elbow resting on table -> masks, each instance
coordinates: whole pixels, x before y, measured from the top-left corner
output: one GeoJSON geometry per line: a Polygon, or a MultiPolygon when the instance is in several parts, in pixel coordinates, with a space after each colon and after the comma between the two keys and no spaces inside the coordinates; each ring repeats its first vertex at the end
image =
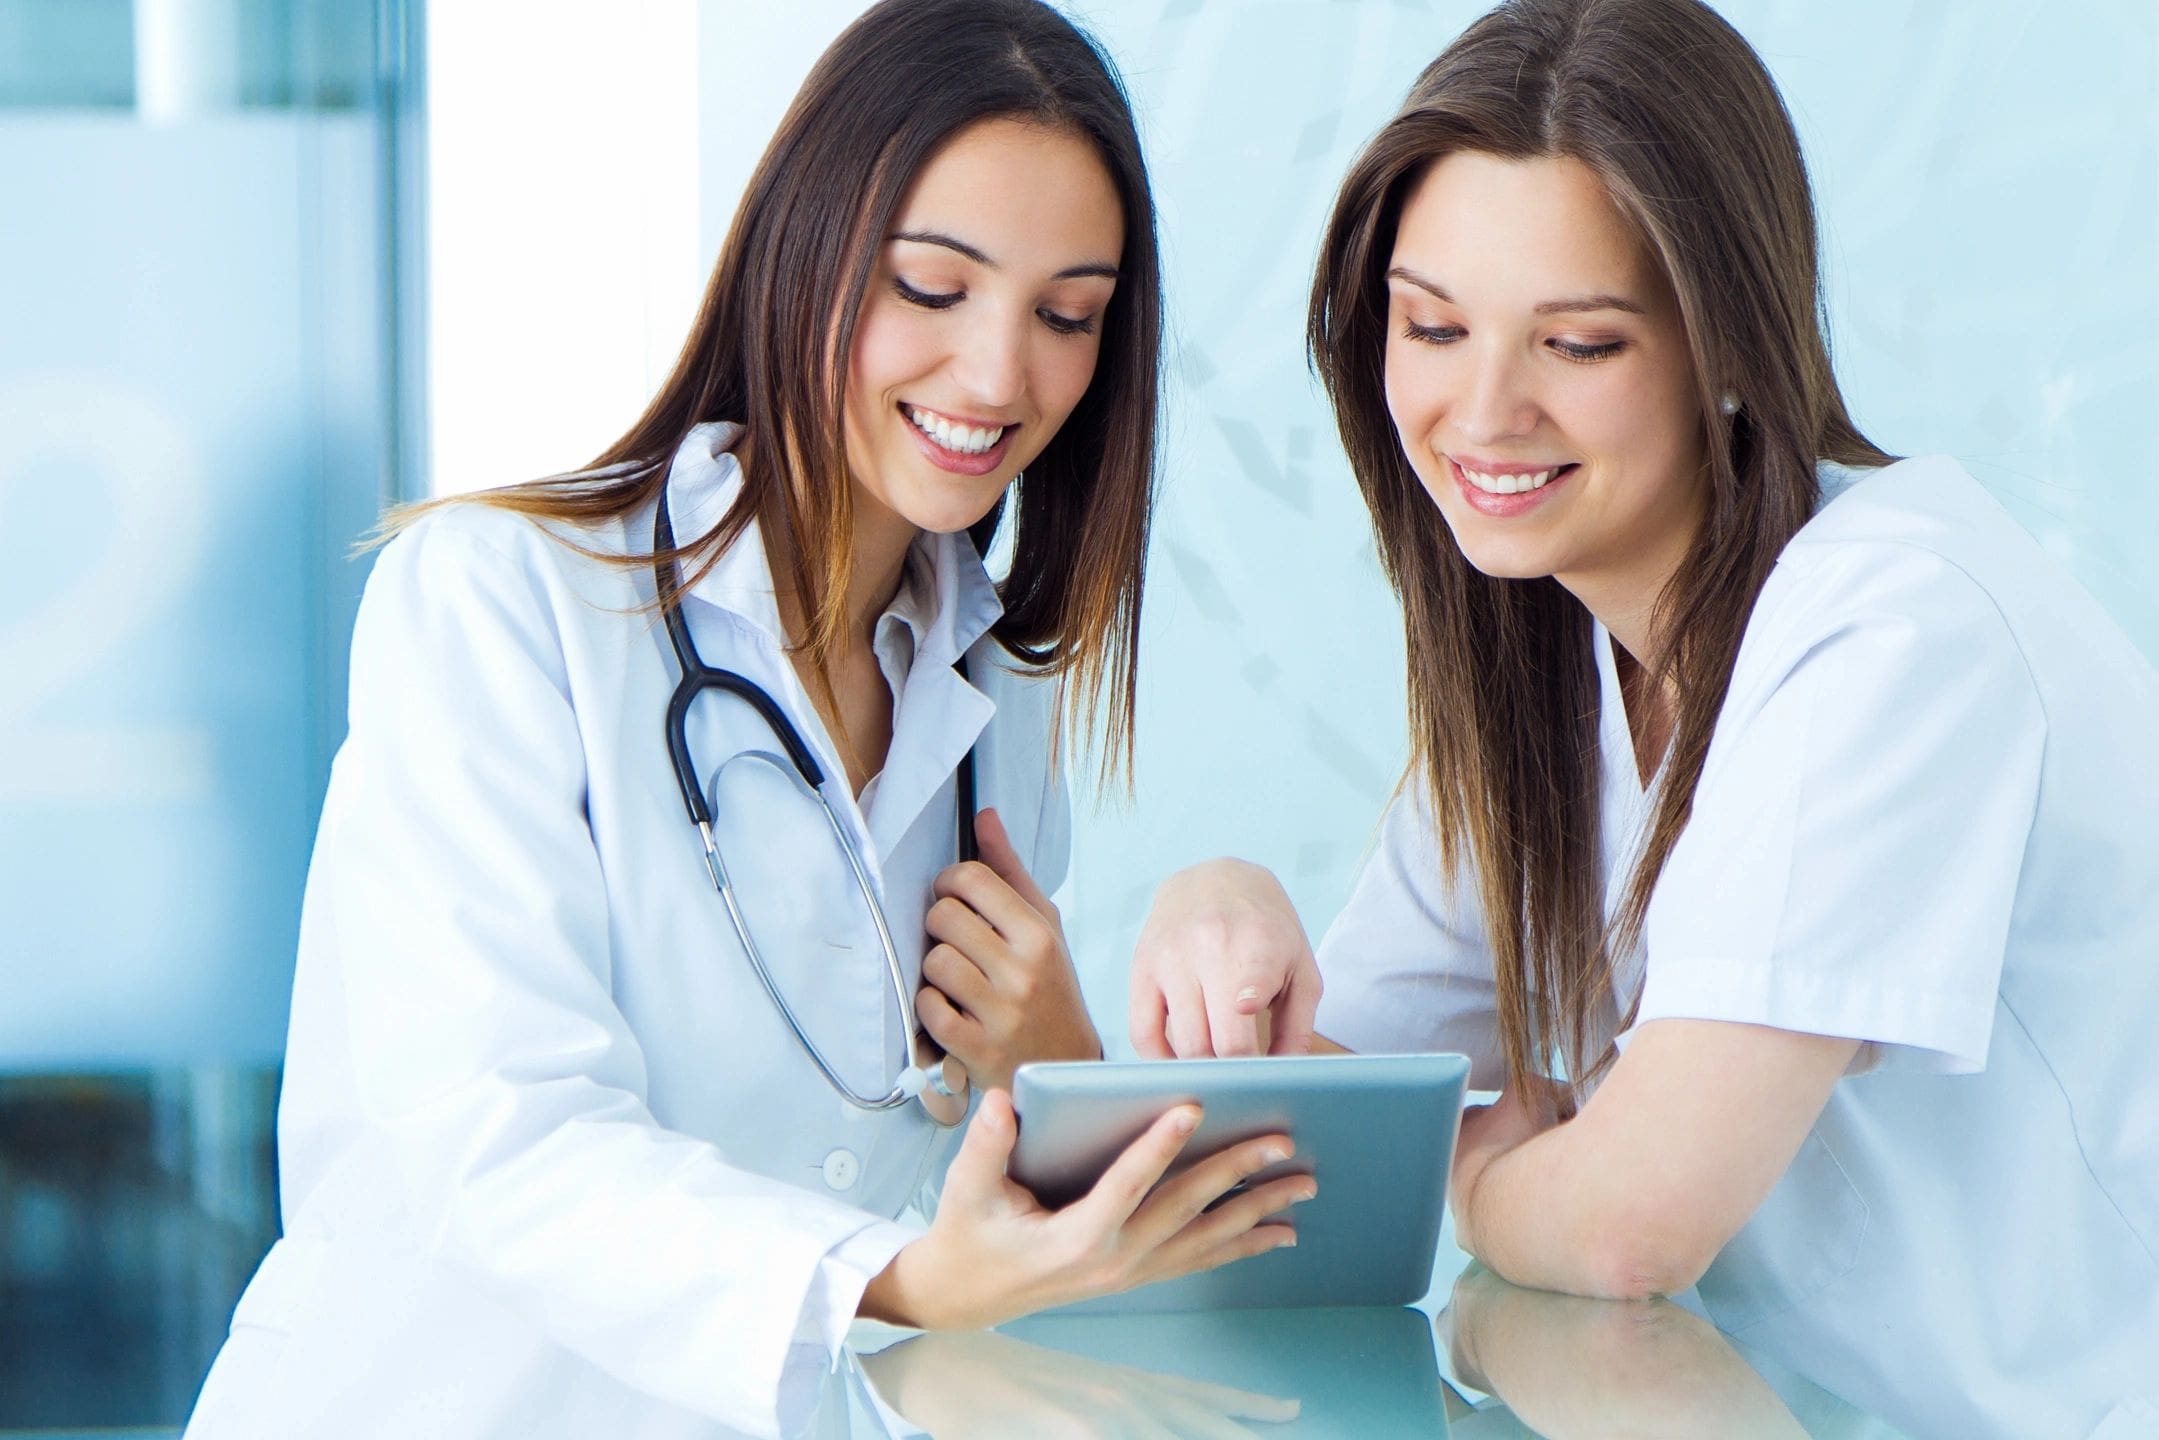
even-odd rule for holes
{"type": "Polygon", "coordinates": [[[1678,1294],[1694,1287],[1722,1247],[1723,1238],[1696,1233],[1684,1224],[1674,1225],[1670,1216],[1644,1221],[1631,1217],[1615,1217],[1615,1223],[1601,1230],[1591,1257],[1591,1268],[1601,1298],[1639,1300],[1678,1294]]]}

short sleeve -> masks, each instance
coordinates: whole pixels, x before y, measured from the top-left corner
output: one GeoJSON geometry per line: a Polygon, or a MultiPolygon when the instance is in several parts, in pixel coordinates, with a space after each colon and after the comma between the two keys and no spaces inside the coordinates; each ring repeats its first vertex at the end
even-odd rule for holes
{"type": "Polygon", "coordinates": [[[1883,1066],[1970,1073],[1985,1066],[2015,897],[2037,800],[2046,727],[2035,686],[2012,631],[1986,592],[1955,565],[1915,545],[1849,544],[1774,576],[1751,627],[1694,799],[1690,821],[1661,873],[1646,919],[1646,972],[1637,1023],[1661,1017],[1726,1020],[1863,1040],[1883,1066]]]}
{"type": "Polygon", "coordinates": [[[1345,907],[1323,937],[1317,954],[1324,988],[1315,1027],[1327,1038],[1362,1053],[1458,1052],[1472,1059],[1471,1087],[1497,1090],[1505,1079],[1491,957],[1476,910],[1474,885],[1466,879],[1451,884],[1443,867],[1426,785],[1415,773],[1398,790],[1382,818],[1379,836],[1345,907]]]}

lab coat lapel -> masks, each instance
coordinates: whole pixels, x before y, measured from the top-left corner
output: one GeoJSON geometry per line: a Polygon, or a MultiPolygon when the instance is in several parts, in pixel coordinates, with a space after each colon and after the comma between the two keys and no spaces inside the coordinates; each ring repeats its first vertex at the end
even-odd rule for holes
{"type": "Polygon", "coordinates": [[[933,615],[895,707],[893,737],[868,820],[873,845],[880,861],[889,857],[932,799],[945,793],[962,758],[981,735],[995,709],[994,701],[952,668],[956,659],[991,627],[1003,611],[994,588],[970,540],[963,534],[925,535],[919,542],[929,552],[935,597],[933,615]]]}
{"type": "MultiPolygon", "coordinates": [[[[742,426],[732,423],[707,423],[694,428],[678,450],[671,468],[667,494],[677,543],[688,543],[707,534],[723,519],[742,491],[743,474],[731,450],[742,434],[742,426]]],[[[689,594],[742,618],[769,641],[776,652],[784,656],[784,638],[773,581],[758,521],[753,518],[740,536],[688,590],[689,594]]]]}

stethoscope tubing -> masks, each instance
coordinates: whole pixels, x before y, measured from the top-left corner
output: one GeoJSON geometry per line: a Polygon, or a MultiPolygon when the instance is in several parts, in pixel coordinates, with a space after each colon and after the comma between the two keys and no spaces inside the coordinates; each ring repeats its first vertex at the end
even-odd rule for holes
{"type": "MultiPolygon", "coordinates": [[[[912,1046],[919,1024],[889,924],[865,860],[828,794],[824,771],[792,722],[765,689],[741,674],[702,661],[680,607],[679,570],[670,553],[675,547],[664,484],[657,500],[654,527],[654,568],[663,617],[681,673],[666,710],[666,740],[685,810],[698,832],[707,870],[760,986],[806,1055],[838,1094],[858,1108],[876,1112],[900,1107],[928,1086],[950,1097],[936,1062],[926,1071],[910,1059],[893,1084],[881,1094],[867,1095],[849,1085],[803,1026],[775,980],[752,935],[713,833],[713,821],[687,741],[687,717],[693,702],[707,690],[720,689],[748,703],[766,723],[818,805],[844,856],[876,930],[896,1013],[901,1017],[904,1044],[912,1046]]],[[[962,856],[971,858],[970,825],[975,809],[975,775],[971,748],[959,767],[956,783],[962,856]]]]}

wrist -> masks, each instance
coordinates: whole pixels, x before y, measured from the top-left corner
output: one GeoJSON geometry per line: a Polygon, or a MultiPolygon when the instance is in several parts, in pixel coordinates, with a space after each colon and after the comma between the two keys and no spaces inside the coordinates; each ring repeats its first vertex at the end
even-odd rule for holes
{"type": "Polygon", "coordinates": [[[1480,1149],[1458,1157],[1453,1186],[1455,1235],[1458,1247],[1472,1255],[1481,1257],[1481,1252],[1476,1248],[1478,1201],[1479,1190],[1497,1153],[1489,1149],[1480,1149]]]}
{"type": "Polygon", "coordinates": [[[919,1239],[906,1244],[881,1271],[870,1279],[857,1305],[857,1317],[892,1325],[921,1329],[932,1328],[914,1303],[910,1257],[924,1242],[919,1239]]]}

